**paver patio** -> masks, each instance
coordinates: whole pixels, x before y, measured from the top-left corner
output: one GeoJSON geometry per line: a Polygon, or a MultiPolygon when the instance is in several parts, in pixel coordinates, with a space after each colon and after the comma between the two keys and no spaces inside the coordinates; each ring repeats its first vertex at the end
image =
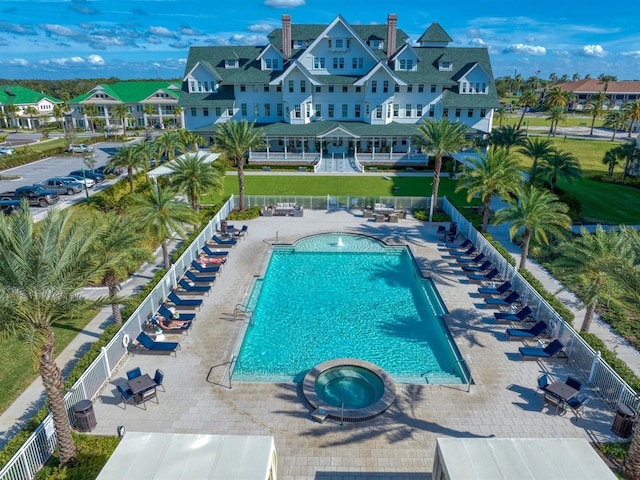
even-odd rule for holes
{"type": "Polygon", "coordinates": [[[167,336],[167,340],[179,339],[182,348],[175,357],[145,354],[130,355],[94,403],[98,425],[93,434],[115,435],[117,426],[124,425],[128,431],[174,432],[220,434],[274,435],[278,455],[278,474],[282,479],[356,479],[373,478],[430,479],[436,437],[584,437],[591,441],[611,441],[619,439],[610,431],[614,416],[595,397],[591,400],[582,419],[576,422],[571,411],[561,417],[543,406],[542,396],[535,394],[536,377],[545,371],[563,381],[572,370],[569,363],[559,358],[541,362],[519,360],[517,353],[519,342],[508,342],[504,333],[506,327],[490,320],[492,310],[478,309],[477,285],[464,283],[461,271],[438,245],[435,226],[409,219],[394,224],[366,221],[358,212],[305,210],[304,217],[264,217],[246,222],[249,226],[249,235],[230,250],[229,259],[197,317],[190,335],[167,336]],[[409,244],[423,273],[432,277],[449,311],[446,322],[462,355],[470,366],[474,382],[469,393],[464,386],[413,385],[399,384],[396,401],[386,413],[367,422],[341,425],[332,419],[320,425],[314,422],[296,383],[234,383],[231,389],[221,386],[225,367],[211,368],[229,361],[241,341],[243,322],[233,320],[232,311],[248,297],[253,277],[260,276],[267,266],[271,242],[288,243],[307,235],[326,232],[359,233],[374,236],[392,244],[409,244]],[[146,402],[147,411],[130,404],[122,409],[115,385],[125,381],[125,371],[136,366],[152,375],[157,367],[164,371],[166,392],[158,392],[159,404],[146,402]]]}

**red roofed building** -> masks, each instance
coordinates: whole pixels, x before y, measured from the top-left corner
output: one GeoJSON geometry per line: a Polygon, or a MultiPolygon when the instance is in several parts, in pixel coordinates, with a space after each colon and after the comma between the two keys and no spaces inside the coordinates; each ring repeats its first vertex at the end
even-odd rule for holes
{"type": "Polygon", "coordinates": [[[600,80],[596,79],[584,79],[579,81],[563,83],[556,85],[566,91],[574,92],[575,96],[570,107],[575,110],[582,110],[590,100],[592,95],[598,92],[605,92],[606,85],[606,96],[610,99],[609,109],[619,109],[627,103],[636,100],[640,100],[640,81],[614,81],[607,84],[600,80]]]}

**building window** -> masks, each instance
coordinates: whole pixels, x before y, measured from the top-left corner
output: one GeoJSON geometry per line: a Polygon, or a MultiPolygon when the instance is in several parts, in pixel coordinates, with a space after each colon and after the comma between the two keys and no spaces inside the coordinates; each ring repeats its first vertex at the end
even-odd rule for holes
{"type": "Polygon", "coordinates": [[[407,93],[412,93],[413,88],[411,84],[407,85],[407,93]]]}
{"type": "Polygon", "coordinates": [[[462,94],[466,94],[467,92],[467,84],[466,82],[462,82],[461,84],[462,88],[461,92],[462,94]]]}
{"type": "Polygon", "coordinates": [[[376,112],[375,116],[377,120],[378,119],[382,118],[382,105],[378,105],[376,108],[376,112]]]}
{"type": "Polygon", "coordinates": [[[384,80],[383,83],[383,93],[388,93],[389,89],[389,82],[388,80],[384,80]]]}
{"type": "Polygon", "coordinates": [[[253,106],[253,113],[254,117],[258,117],[259,115],[259,105],[258,103],[254,103],[253,106]]]}
{"type": "Polygon", "coordinates": [[[316,85],[315,88],[315,92],[317,93],[321,93],[322,88],[321,87],[320,85],[316,85]]]}
{"type": "Polygon", "coordinates": [[[289,93],[293,93],[294,91],[294,80],[289,80],[288,83],[288,91],[289,93]]]}
{"type": "Polygon", "coordinates": [[[399,69],[402,70],[412,70],[413,66],[413,59],[400,59],[399,62],[399,69]]]}
{"type": "Polygon", "coordinates": [[[310,103],[306,103],[305,106],[306,118],[309,118],[311,115],[311,105],[310,103]]]}
{"type": "Polygon", "coordinates": [[[193,107],[189,110],[191,110],[191,115],[192,117],[196,117],[197,115],[197,109],[194,107],[193,107]]]}
{"type": "Polygon", "coordinates": [[[301,118],[301,109],[299,104],[296,104],[294,107],[294,117],[297,118],[301,118]]]}
{"type": "Polygon", "coordinates": [[[363,61],[364,61],[363,57],[353,57],[352,60],[352,68],[355,69],[362,69],[363,67],[363,61]]]}
{"type": "Polygon", "coordinates": [[[306,91],[306,82],[305,80],[301,80],[300,83],[300,91],[301,93],[305,93],[306,91]]]}
{"type": "Polygon", "coordinates": [[[192,80],[191,82],[190,80],[190,90],[191,92],[195,92],[196,90],[196,82],[192,80]]]}
{"type": "Polygon", "coordinates": [[[376,93],[377,91],[377,82],[376,80],[372,80],[371,83],[371,93],[376,93]]]}
{"type": "Polygon", "coordinates": [[[430,88],[430,92],[432,93],[436,93],[436,85],[431,85],[430,88]]]}
{"type": "Polygon", "coordinates": [[[321,105],[322,104],[318,103],[316,104],[315,105],[315,114],[317,117],[321,116],[321,105]]]}
{"type": "Polygon", "coordinates": [[[242,84],[240,86],[240,92],[245,92],[246,90],[246,85],[242,84]]]}
{"type": "Polygon", "coordinates": [[[314,69],[324,69],[325,67],[325,58],[323,57],[314,57],[314,69]]]}
{"type": "Polygon", "coordinates": [[[264,104],[264,113],[266,117],[267,117],[271,116],[270,105],[271,104],[268,103],[264,104]]]}
{"type": "Polygon", "coordinates": [[[391,118],[391,104],[386,104],[386,106],[387,118],[391,118]]]}
{"type": "Polygon", "coordinates": [[[203,91],[202,83],[200,82],[198,82],[198,91],[201,92],[203,91]]]}
{"type": "Polygon", "coordinates": [[[267,84],[266,83],[263,87],[263,91],[266,93],[268,93],[270,89],[269,90],[269,85],[267,84]]]}
{"type": "Polygon", "coordinates": [[[332,39],[328,39],[328,48],[331,49],[332,47],[332,39]]]}
{"type": "Polygon", "coordinates": [[[360,118],[361,116],[361,106],[360,104],[356,104],[355,107],[355,116],[356,118],[360,118]]]}
{"type": "Polygon", "coordinates": [[[338,69],[344,69],[344,57],[339,57],[338,60],[338,69]]]}
{"type": "Polygon", "coordinates": [[[445,117],[445,118],[449,116],[449,112],[448,108],[444,108],[443,111],[443,117],[445,117]]]}
{"type": "Polygon", "coordinates": [[[334,104],[329,104],[328,107],[328,116],[329,118],[333,118],[334,116],[334,104]]]}
{"type": "Polygon", "coordinates": [[[475,93],[479,93],[480,91],[480,83],[476,83],[475,86],[475,93]]]}
{"type": "Polygon", "coordinates": [[[366,117],[369,117],[370,115],[370,105],[368,104],[366,104],[365,109],[365,113],[366,117]]]}
{"type": "Polygon", "coordinates": [[[221,107],[215,107],[215,115],[218,117],[220,117],[222,113],[221,107]]]}
{"type": "Polygon", "coordinates": [[[241,106],[241,116],[246,117],[247,115],[247,105],[246,103],[242,103],[241,106]]]}
{"type": "Polygon", "coordinates": [[[399,117],[399,104],[393,104],[393,116],[395,117],[399,117]]]}
{"type": "Polygon", "coordinates": [[[473,116],[473,109],[468,109],[467,112],[468,118],[472,118],[473,116]]]}
{"type": "Polygon", "coordinates": [[[355,88],[355,92],[357,93],[361,93],[361,86],[356,86],[355,88]]]}
{"type": "Polygon", "coordinates": [[[421,118],[423,110],[423,105],[421,104],[417,104],[416,109],[416,116],[421,118]]]}
{"type": "Polygon", "coordinates": [[[461,109],[459,108],[458,107],[455,111],[455,116],[456,118],[460,118],[461,114],[461,109]]]}
{"type": "Polygon", "coordinates": [[[335,48],[337,49],[341,49],[343,48],[344,40],[342,39],[336,39],[335,42],[335,48]]]}
{"type": "Polygon", "coordinates": [[[232,117],[234,113],[232,107],[228,107],[226,110],[226,112],[227,116],[232,117]]]}
{"type": "Polygon", "coordinates": [[[280,84],[276,86],[276,92],[282,92],[282,84],[281,86],[280,84]]]}
{"type": "Polygon", "coordinates": [[[348,93],[348,86],[343,86],[342,88],[342,92],[344,93],[348,93]]]}
{"type": "Polygon", "coordinates": [[[419,93],[423,93],[424,91],[424,85],[420,84],[418,86],[418,91],[419,93]]]}
{"type": "Polygon", "coordinates": [[[210,82],[206,81],[204,83],[204,89],[207,93],[209,90],[209,83],[210,82]]]}
{"type": "Polygon", "coordinates": [[[482,93],[487,93],[487,85],[486,83],[482,83],[482,93]]]}
{"type": "Polygon", "coordinates": [[[209,115],[209,109],[207,107],[203,107],[203,115],[204,117],[208,117],[209,115]]]}
{"type": "Polygon", "coordinates": [[[341,108],[342,110],[342,118],[346,118],[348,115],[348,104],[342,104],[341,108]]]}
{"type": "Polygon", "coordinates": [[[400,86],[399,84],[395,84],[394,87],[394,91],[395,93],[399,93],[400,91],[400,86]]]}
{"type": "Polygon", "coordinates": [[[336,69],[338,68],[338,57],[333,57],[333,68],[336,69]]]}
{"type": "Polygon", "coordinates": [[[282,118],[283,114],[283,105],[279,103],[278,102],[276,110],[277,112],[277,116],[278,118],[282,118]]]}
{"type": "Polygon", "coordinates": [[[481,109],[480,112],[480,116],[483,118],[487,117],[486,116],[486,109],[481,109]]]}
{"type": "Polygon", "coordinates": [[[329,93],[333,93],[334,91],[334,85],[329,85],[328,87],[328,91],[329,93]]]}
{"type": "Polygon", "coordinates": [[[411,104],[406,104],[405,107],[405,117],[411,117],[411,104]]]}
{"type": "Polygon", "coordinates": [[[434,117],[435,113],[435,106],[433,105],[429,105],[429,114],[428,112],[429,117],[434,117]]]}
{"type": "Polygon", "coordinates": [[[237,59],[233,59],[231,60],[225,60],[225,68],[229,69],[234,68],[238,68],[239,66],[239,62],[237,59]]]}

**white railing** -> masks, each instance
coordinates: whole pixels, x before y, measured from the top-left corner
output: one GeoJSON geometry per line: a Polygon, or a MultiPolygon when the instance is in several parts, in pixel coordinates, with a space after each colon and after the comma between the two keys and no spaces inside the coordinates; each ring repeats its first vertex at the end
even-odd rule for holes
{"type": "Polygon", "coordinates": [[[500,272],[502,278],[509,279],[515,289],[519,293],[523,300],[534,312],[537,319],[545,321],[549,327],[551,335],[562,342],[572,365],[581,375],[585,379],[589,381],[610,409],[615,409],[621,402],[637,409],[640,401],[636,392],[600,357],[600,353],[595,351],[548,303],[486,239],[473,226],[445,197],[442,203],[443,210],[450,215],[452,221],[457,223],[458,232],[470,239],[478,250],[482,252],[500,272]]]}

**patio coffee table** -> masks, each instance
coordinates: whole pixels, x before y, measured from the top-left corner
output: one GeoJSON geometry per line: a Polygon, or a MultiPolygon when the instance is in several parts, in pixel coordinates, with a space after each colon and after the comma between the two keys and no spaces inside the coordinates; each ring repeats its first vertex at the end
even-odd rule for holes
{"type": "Polygon", "coordinates": [[[147,374],[143,375],[135,378],[127,382],[129,388],[135,396],[137,402],[139,402],[142,393],[147,390],[156,386],[155,381],[147,374]]]}
{"type": "Polygon", "coordinates": [[[552,383],[546,387],[545,391],[550,393],[565,402],[577,395],[579,393],[578,390],[570,386],[565,383],[560,381],[557,381],[552,383]]]}

